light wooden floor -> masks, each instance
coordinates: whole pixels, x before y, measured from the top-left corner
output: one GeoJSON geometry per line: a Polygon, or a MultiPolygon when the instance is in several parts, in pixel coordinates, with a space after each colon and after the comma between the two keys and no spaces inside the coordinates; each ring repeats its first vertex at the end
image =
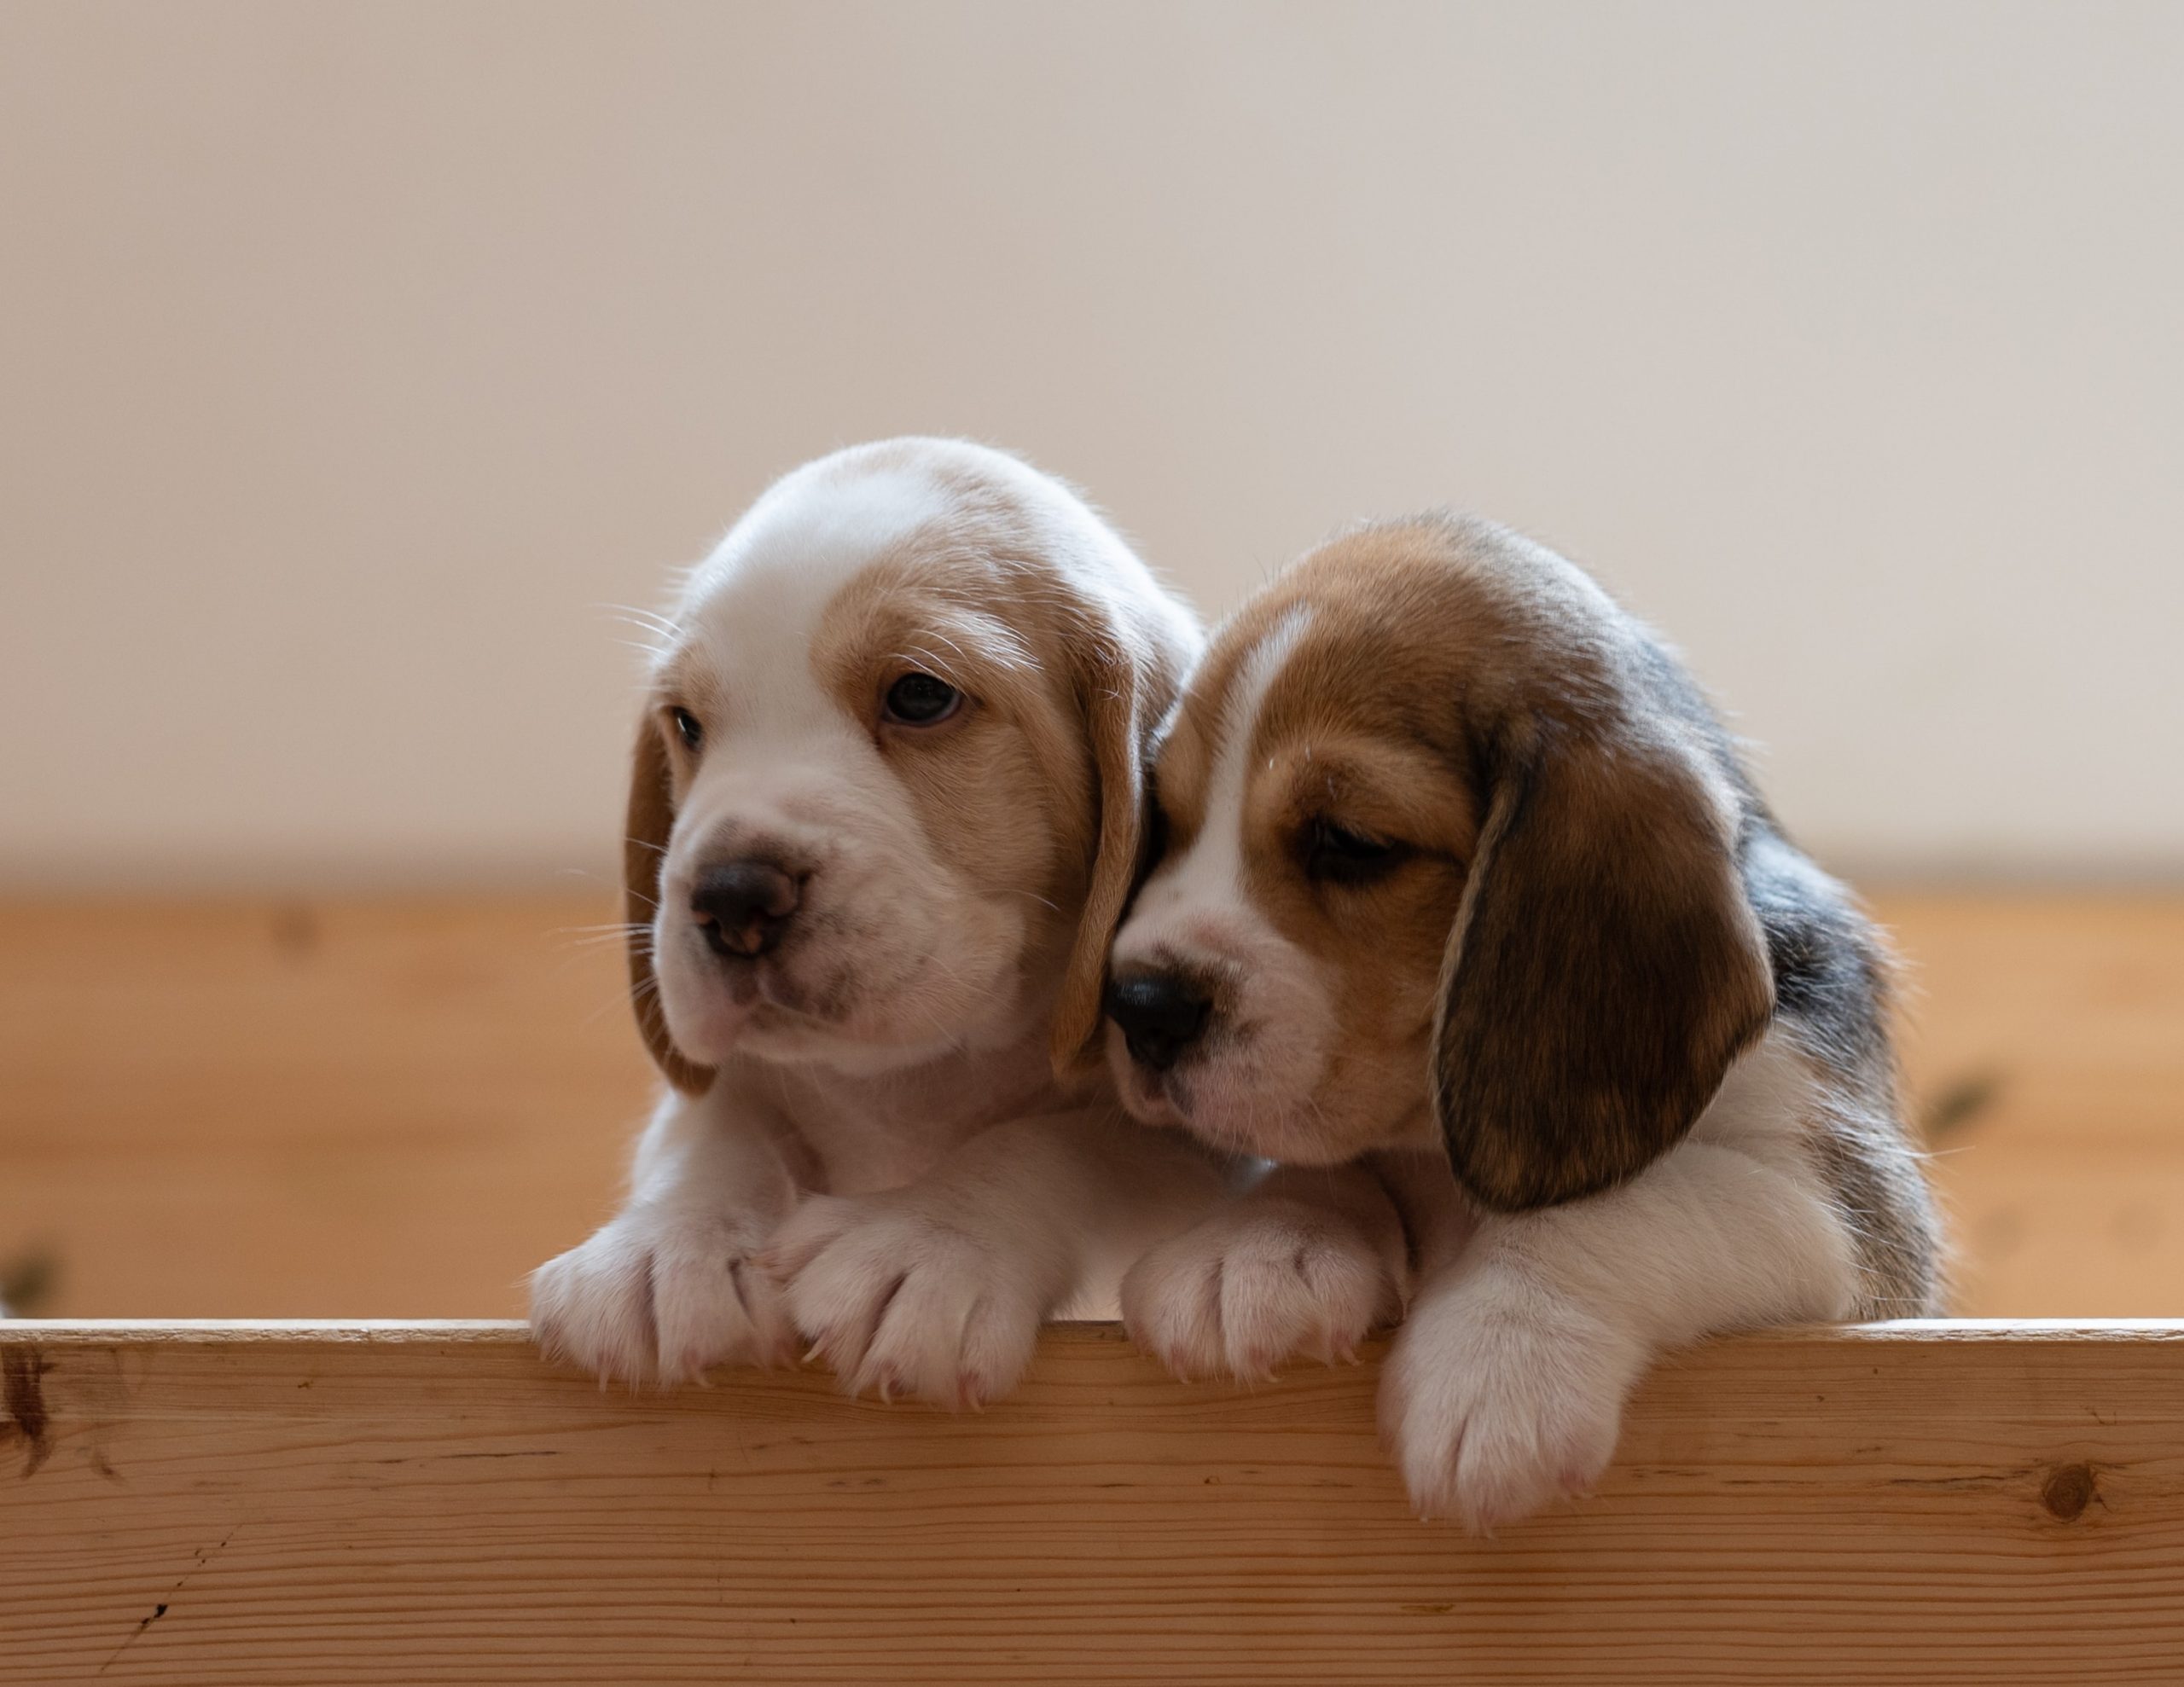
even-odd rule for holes
{"type": "MultiPolygon", "coordinates": [[[[588,897],[556,901],[0,905],[0,1268],[50,1266],[40,1311],[56,1316],[491,1317],[520,1310],[521,1276],[609,1211],[651,1081],[624,1007],[619,948],[581,935],[614,911],[588,897]]],[[[2156,1316],[2184,1312],[2184,896],[1917,895],[1875,898],[1914,966],[1906,1050],[1914,1095],[1944,1115],[1933,1163],[1960,1242],[1957,1311],[1994,1316],[2156,1316]]]]}

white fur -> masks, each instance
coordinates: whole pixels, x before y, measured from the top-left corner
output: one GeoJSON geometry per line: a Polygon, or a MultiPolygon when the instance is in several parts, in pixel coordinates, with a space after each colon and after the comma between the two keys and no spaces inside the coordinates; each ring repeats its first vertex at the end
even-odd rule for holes
{"type": "Polygon", "coordinates": [[[1139,921],[1157,932],[1163,921],[1186,925],[1193,917],[1224,919],[1264,926],[1245,897],[1244,824],[1253,742],[1268,693],[1311,622],[1310,608],[1300,605],[1280,621],[1247,656],[1223,711],[1221,736],[1209,780],[1204,825],[1187,854],[1157,871],[1141,894],[1139,921]]]}
{"type": "Polygon", "coordinates": [[[1064,488],[1012,458],[957,442],[922,441],[843,452],[795,472],[768,491],[687,583],[664,662],[700,663],[717,702],[662,864],[653,953],[665,1020],[679,1051],[717,1072],[706,1094],[664,1099],[640,1145],[625,1209],[595,1237],[534,1274],[533,1323],[542,1342],[606,1377],[675,1381],[719,1363],[774,1363],[791,1357],[799,1331],[852,1388],[971,1405],[1007,1390],[1023,1369],[1040,1320],[1064,1310],[1109,1310],[1129,1261],[1200,1215],[1219,1191],[1216,1169],[1184,1141],[1131,1127],[1101,1097],[1060,1093],[1048,1064],[1047,1022],[1056,981],[1025,966],[1028,903],[971,880],[925,830],[868,728],[826,693],[810,664],[810,643],[829,601],[871,564],[956,511],[940,472],[967,469],[1002,487],[1047,542],[1058,586],[1129,597],[1195,647],[1188,617],[1113,534],[1064,488]],[[688,912],[690,889],[702,868],[758,840],[790,846],[817,864],[799,914],[814,931],[739,1001],[688,912]]]}
{"type": "Polygon", "coordinates": [[[1275,1168],[1187,1232],[1151,1248],[1123,1280],[1123,1313],[1134,1339],[1180,1377],[1231,1376],[1252,1381],[1269,1377],[1281,1364],[1298,1355],[1331,1363],[1350,1359],[1368,1333],[1398,1315],[1409,1287],[1403,1230],[1384,1186],[1369,1170],[1353,1166],[1326,1168],[1275,1168]]]}

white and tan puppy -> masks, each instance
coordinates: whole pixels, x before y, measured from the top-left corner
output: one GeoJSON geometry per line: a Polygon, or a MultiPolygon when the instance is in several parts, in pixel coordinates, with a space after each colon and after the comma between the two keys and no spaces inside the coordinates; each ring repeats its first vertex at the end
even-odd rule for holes
{"type": "Polygon", "coordinates": [[[1136,1336],[1179,1370],[1258,1372],[1289,1353],[1339,1351],[1407,1295],[1410,1304],[1382,1385],[1383,1422],[1417,1505],[1487,1527],[1592,1483],[1612,1456],[1624,1399],[1656,1353],[1713,1331],[1777,1321],[1921,1314],[1936,1309],[1937,1238],[1920,1170],[1898,1119],[1880,943],[1840,888],[1785,839],[1712,712],[1670,654],[1574,565],[1486,523],[1437,518],[1367,528],[1321,548],[1263,591],[1218,631],[1159,751],[1155,865],[1116,941],[1110,986],[1111,1053],[1134,1113],[1289,1165],[1272,1180],[1149,1253],[1124,1284],[1124,1310],[1136,1336]]]}
{"type": "Polygon", "coordinates": [[[666,622],[636,742],[624,864],[636,1007],[647,1044],[672,1087],[639,1145],[626,1207],[594,1237],[534,1274],[531,1320],[541,1344],[607,1377],[674,1381],[720,1363],[767,1364],[793,1356],[799,1330],[853,1389],[975,1405],[1014,1383],[1044,1317],[1096,1311],[1145,1246],[1199,1217],[1218,1191],[1207,1157],[1141,1131],[1117,1109],[1095,1047],[1107,942],[1139,861],[1142,748],[1200,643],[1195,623],[1111,530],[1063,486],[1005,454],[957,442],[906,438],[849,449],[804,467],[770,488],[690,577],[666,622]]]}

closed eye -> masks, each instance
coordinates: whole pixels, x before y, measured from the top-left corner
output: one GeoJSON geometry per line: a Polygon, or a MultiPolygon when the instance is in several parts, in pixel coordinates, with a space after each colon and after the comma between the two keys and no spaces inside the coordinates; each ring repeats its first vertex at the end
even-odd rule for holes
{"type": "Polygon", "coordinates": [[[1363,886],[1385,878],[1416,853],[1411,845],[1397,841],[1377,838],[1316,815],[1305,823],[1298,836],[1299,855],[1306,875],[1314,881],[1345,886],[1363,886]]]}

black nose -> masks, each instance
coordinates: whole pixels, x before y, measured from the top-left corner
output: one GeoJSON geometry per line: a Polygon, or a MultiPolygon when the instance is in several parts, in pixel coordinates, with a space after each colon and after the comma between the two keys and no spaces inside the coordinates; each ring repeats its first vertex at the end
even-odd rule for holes
{"type": "Polygon", "coordinates": [[[706,868],[700,874],[691,895],[691,910],[713,953],[724,956],[757,957],[776,946],[801,900],[799,882],[771,861],[748,857],[706,868]]]}
{"type": "Polygon", "coordinates": [[[1105,1011],[1122,1029],[1131,1057],[1141,1064],[1163,1072],[1171,1068],[1202,1033],[1209,1019],[1212,1005],[1211,993],[1196,982],[1176,971],[1154,971],[1123,975],[1111,981],[1105,996],[1105,1011]]]}

